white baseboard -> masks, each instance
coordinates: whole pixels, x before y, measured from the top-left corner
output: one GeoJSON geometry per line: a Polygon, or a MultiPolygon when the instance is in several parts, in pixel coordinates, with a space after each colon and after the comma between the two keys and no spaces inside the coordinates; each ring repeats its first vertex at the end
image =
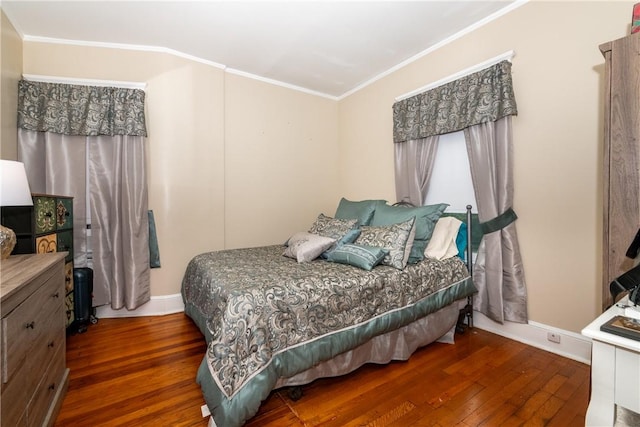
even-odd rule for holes
{"type": "MultiPolygon", "coordinates": [[[[591,340],[579,334],[531,321],[526,324],[507,322],[500,324],[474,310],[474,326],[481,329],[542,349],[583,363],[590,364],[591,356],[591,340]],[[551,332],[560,336],[560,343],[549,342],[546,335],[551,332]]],[[[184,306],[181,294],[151,297],[150,301],[137,309],[130,311],[125,309],[114,310],[107,306],[96,307],[96,316],[100,318],[111,318],[151,316],[171,314],[184,311],[184,306]]]]}
{"type": "Polygon", "coordinates": [[[97,319],[104,318],[141,317],[142,316],[156,316],[176,313],[184,311],[184,306],[181,294],[172,294],[174,295],[156,296],[152,296],[150,301],[136,309],[131,311],[124,308],[119,310],[114,310],[109,306],[101,306],[96,308],[96,315],[97,319]]]}
{"type": "Polygon", "coordinates": [[[587,364],[591,364],[591,339],[576,333],[557,328],[532,321],[527,324],[508,322],[501,324],[490,319],[481,313],[474,311],[474,326],[479,328],[556,354],[587,364]],[[556,334],[560,336],[560,343],[555,343],[548,340],[547,336],[549,332],[556,334]]]}

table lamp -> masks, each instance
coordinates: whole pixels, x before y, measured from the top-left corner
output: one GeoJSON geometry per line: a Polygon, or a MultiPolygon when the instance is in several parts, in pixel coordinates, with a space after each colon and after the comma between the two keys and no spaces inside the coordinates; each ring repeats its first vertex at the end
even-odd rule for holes
{"type": "MultiPolygon", "coordinates": [[[[33,203],[24,165],[20,162],[7,160],[0,160],[0,206],[31,206],[33,203]]],[[[16,236],[12,229],[0,225],[0,259],[4,259],[8,258],[16,244],[16,236]]]]}

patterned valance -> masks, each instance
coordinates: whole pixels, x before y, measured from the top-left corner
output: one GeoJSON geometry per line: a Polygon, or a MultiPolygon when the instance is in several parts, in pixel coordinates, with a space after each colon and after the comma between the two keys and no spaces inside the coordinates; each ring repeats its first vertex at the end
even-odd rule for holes
{"type": "Polygon", "coordinates": [[[19,84],[18,99],[18,127],[27,130],[43,132],[50,132],[68,135],[83,135],[87,136],[106,135],[111,136],[116,135],[147,136],[144,109],[145,91],[138,89],[76,85],[21,80],[19,84]]]}
{"type": "Polygon", "coordinates": [[[477,124],[494,121],[509,115],[517,115],[517,110],[511,76],[511,63],[505,60],[495,65],[425,92],[397,102],[393,105],[394,143],[400,143],[405,141],[425,138],[429,136],[445,134],[458,131],[477,124]]]}

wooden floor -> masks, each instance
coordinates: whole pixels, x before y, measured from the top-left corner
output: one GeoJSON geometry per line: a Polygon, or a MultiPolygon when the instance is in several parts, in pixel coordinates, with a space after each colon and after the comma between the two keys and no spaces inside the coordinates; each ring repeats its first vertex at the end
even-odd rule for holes
{"type": "MultiPolygon", "coordinates": [[[[589,387],[589,366],[477,329],[456,336],[456,345],[436,343],[420,349],[406,362],[395,362],[385,366],[367,365],[347,376],[319,380],[303,388],[304,396],[298,401],[291,401],[286,390],[273,392],[263,404],[259,412],[247,425],[252,427],[287,426],[358,426],[387,427],[428,426],[584,426],[589,387]]],[[[206,426],[208,421],[201,416],[200,407],[204,402],[194,376],[205,352],[204,339],[190,320],[181,313],[166,316],[122,319],[102,319],[84,333],[69,337],[67,343],[67,362],[71,371],[69,388],[55,426],[172,426],[206,426]]]]}

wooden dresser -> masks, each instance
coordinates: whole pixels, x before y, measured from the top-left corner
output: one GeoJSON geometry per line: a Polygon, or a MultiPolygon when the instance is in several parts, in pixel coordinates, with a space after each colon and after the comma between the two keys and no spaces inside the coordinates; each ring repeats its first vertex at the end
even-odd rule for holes
{"type": "Polygon", "coordinates": [[[603,263],[602,310],[606,310],[613,302],[608,288],[611,281],[634,266],[634,260],[626,257],[626,251],[633,240],[640,226],[640,57],[640,32],[601,45],[600,49],[605,59],[604,102],[603,211],[603,263]]]}
{"type": "Polygon", "coordinates": [[[67,388],[69,371],[66,367],[66,329],[64,301],[65,297],[65,252],[59,253],[14,255],[0,262],[0,313],[2,317],[0,330],[1,396],[2,409],[0,413],[0,426],[48,426],[53,425],[67,388]]]}

